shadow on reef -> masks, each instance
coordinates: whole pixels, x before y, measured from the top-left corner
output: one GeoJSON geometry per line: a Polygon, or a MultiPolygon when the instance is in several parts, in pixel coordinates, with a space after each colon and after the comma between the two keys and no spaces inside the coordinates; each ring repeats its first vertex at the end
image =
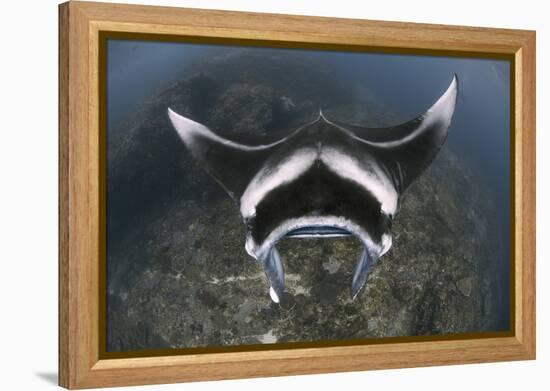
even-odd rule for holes
{"type": "Polygon", "coordinates": [[[189,156],[170,124],[166,114],[167,107],[209,126],[212,130],[238,141],[240,137],[257,138],[258,143],[275,140],[314,116],[322,106],[332,118],[375,126],[386,126],[403,120],[376,101],[376,97],[359,100],[353,89],[333,78],[330,69],[303,55],[259,56],[245,52],[208,58],[196,64],[190,75],[149,100],[122,126],[108,131],[108,304],[108,351],[263,343],[477,332],[506,328],[501,309],[502,298],[495,287],[495,259],[501,255],[491,231],[495,213],[479,177],[445,146],[431,167],[405,194],[401,211],[393,225],[393,247],[376,266],[359,296],[353,302],[349,297],[349,283],[360,246],[355,238],[283,240],[279,248],[286,268],[286,292],[280,305],[272,303],[267,293],[267,284],[261,268],[244,250],[244,231],[237,208],[220,187],[189,156]]]}

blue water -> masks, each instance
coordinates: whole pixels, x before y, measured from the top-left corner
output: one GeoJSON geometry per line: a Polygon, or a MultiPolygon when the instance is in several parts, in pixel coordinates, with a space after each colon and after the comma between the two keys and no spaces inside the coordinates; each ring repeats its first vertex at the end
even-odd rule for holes
{"type": "Polygon", "coordinates": [[[118,125],[129,114],[135,111],[144,100],[167,87],[171,82],[184,76],[186,68],[196,59],[212,50],[210,47],[202,45],[133,41],[109,40],[107,46],[107,60],[108,128],[112,128],[118,125]]]}

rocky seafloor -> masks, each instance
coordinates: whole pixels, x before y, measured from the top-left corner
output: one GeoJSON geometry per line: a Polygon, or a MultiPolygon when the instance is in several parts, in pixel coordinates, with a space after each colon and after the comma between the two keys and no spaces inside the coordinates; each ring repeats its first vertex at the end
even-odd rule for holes
{"type": "Polygon", "coordinates": [[[215,131],[237,140],[241,134],[257,134],[259,140],[273,139],[315,115],[321,106],[331,118],[383,127],[404,120],[363,91],[359,103],[347,86],[332,78],[330,70],[299,56],[258,56],[245,52],[209,58],[198,63],[181,80],[143,104],[138,111],[109,135],[108,156],[107,351],[128,351],[142,349],[204,347],[265,343],[353,339],[492,331],[502,327],[503,292],[496,277],[496,258],[502,255],[490,228],[496,215],[480,176],[445,145],[431,167],[404,195],[400,212],[393,224],[393,248],[378,261],[357,299],[351,300],[349,292],[354,266],[362,248],[354,237],[325,239],[283,239],[278,246],[285,266],[286,292],[280,304],[272,303],[261,266],[244,251],[244,228],[236,205],[190,157],[167,120],[167,106],[208,126],[215,131]]]}

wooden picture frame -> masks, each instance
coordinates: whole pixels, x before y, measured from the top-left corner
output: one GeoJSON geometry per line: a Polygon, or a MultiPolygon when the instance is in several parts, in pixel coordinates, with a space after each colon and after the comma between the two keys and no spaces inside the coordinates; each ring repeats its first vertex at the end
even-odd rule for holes
{"type": "Polygon", "coordinates": [[[303,374],[531,359],[535,359],[535,32],[529,31],[266,14],[81,2],[70,2],[59,5],[59,384],[69,389],[303,374]],[[158,34],[169,39],[185,36],[204,41],[223,40],[280,46],[327,48],[422,54],[469,55],[506,58],[511,61],[512,136],[513,244],[512,294],[513,326],[510,333],[472,338],[435,338],[317,347],[308,346],[254,351],[206,352],[194,354],[123,358],[104,358],[101,353],[102,304],[100,254],[103,248],[100,232],[105,221],[99,212],[104,198],[99,177],[105,163],[101,156],[102,151],[99,68],[101,34],[106,31],[137,34],[158,34]]]}

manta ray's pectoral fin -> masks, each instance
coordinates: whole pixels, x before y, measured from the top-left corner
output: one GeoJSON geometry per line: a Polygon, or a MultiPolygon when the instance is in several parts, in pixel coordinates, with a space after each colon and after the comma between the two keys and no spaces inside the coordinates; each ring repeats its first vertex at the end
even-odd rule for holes
{"type": "Polygon", "coordinates": [[[254,146],[244,145],[224,138],[214,133],[205,126],[178,114],[169,108],[168,115],[175,129],[187,148],[193,156],[203,167],[227,192],[237,202],[248,184],[266,158],[274,144],[263,146],[254,146]]]}
{"type": "Polygon", "coordinates": [[[357,140],[361,141],[370,151],[374,151],[391,175],[397,189],[402,193],[429,165],[435,157],[446,139],[455,109],[458,90],[458,77],[454,75],[450,85],[440,98],[423,114],[410,121],[393,127],[383,128],[367,128],[347,125],[342,123],[336,123],[339,127],[348,129],[357,140]]]}

